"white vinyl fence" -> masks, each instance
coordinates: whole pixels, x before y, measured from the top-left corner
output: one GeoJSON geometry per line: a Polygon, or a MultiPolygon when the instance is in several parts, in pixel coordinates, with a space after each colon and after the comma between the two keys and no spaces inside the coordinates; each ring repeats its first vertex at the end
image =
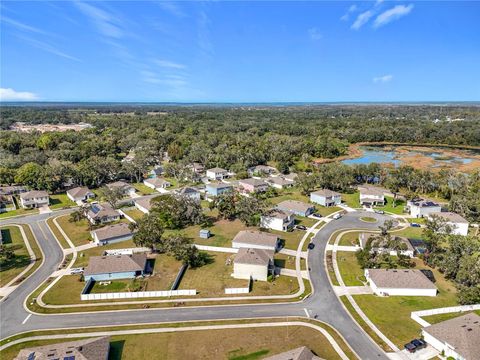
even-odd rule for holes
{"type": "Polygon", "coordinates": [[[131,292],[105,293],[81,294],[81,301],[88,300],[103,300],[122,299],[145,298],[161,297],[184,296],[195,296],[198,292],[194,289],[187,290],[179,290],[157,291],[131,292]]]}
{"type": "Polygon", "coordinates": [[[239,249],[223,247],[208,246],[204,245],[194,244],[197,249],[199,250],[216,252],[231,253],[237,253],[239,249]]]}
{"type": "Polygon", "coordinates": [[[225,288],[225,294],[245,294],[250,292],[250,288],[248,287],[244,287],[246,288],[225,288]]]}
{"type": "Polygon", "coordinates": [[[421,317],[442,314],[460,312],[465,312],[477,310],[480,310],[480,304],[474,304],[472,305],[467,305],[441,308],[425,310],[421,311],[416,311],[411,313],[411,318],[415,321],[421,325],[425,327],[431,325],[421,317]]]}

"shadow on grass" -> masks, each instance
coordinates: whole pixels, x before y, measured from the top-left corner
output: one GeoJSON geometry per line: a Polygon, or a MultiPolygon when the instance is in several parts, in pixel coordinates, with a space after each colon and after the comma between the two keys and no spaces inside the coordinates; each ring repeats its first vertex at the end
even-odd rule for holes
{"type": "Polygon", "coordinates": [[[109,353],[108,360],[121,360],[122,358],[125,341],[124,340],[120,340],[118,341],[114,341],[110,343],[110,349],[109,353]]]}

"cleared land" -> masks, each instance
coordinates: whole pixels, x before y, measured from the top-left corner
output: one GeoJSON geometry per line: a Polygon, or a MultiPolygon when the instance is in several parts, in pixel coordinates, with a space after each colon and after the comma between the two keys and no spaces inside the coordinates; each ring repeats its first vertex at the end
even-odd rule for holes
{"type": "Polygon", "coordinates": [[[77,222],[70,221],[70,215],[67,215],[56,218],[57,222],[75,246],[78,246],[87,244],[91,241],[90,230],[88,220],[84,219],[77,222]]]}
{"type": "Polygon", "coordinates": [[[360,280],[364,280],[364,272],[359,265],[357,261],[356,256],[354,252],[337,252],[337,262],[340,273],[344,282],[346,286],[362,286],[365,284],[360,280]]]}
{"type": "Polygon", "coordinates": [[[126,215],[127,215],[134,219],[133,220],[137,221],[141,219],[145,214],[141,211],[135,208],[136,209],[126,210],[122,210],[124,211],[126,215]]]}
{"type": "Polygon", "coordinates": [[[22,272],[30,263],[30,257],[26,246],[20,231],[16,226],[0,227],[3,238],[3,245],[13,251],[15,256],[11,259],[5,259],[0,262],[0,286],[4,286],[22,272]]]}

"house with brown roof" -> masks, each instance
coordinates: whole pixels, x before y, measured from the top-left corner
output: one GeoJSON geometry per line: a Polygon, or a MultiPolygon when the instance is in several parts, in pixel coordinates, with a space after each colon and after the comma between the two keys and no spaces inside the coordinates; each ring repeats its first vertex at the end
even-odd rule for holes
{"type": "Polygon", "coordinates": [[[107,335],[103,337],[89,338],[75,341],[52,344],[36,347],[22,349],[14,360],[52,360],[56,359],[71,360],[107,360],[109,355],[110,343],[110,339],[107,335]]]}
{"type": "Polygon", "coordinates": [[[122,279],[132,279],[138,276],[142,276],[145,272],[147,264],[147,258],[146,254],[140,253],[129,255],[93,256],[89,258],[89,263],[84,272],[84,277],[85,281],[93,280],[96,281],[108,281],[122,279]]]}
{"type": "Polygon", "coordinates": [[[165,188],[166,189],[171,186],[171,183],[163,178],[156,177],[154,178],[150,178],[146,179],[143,181],[144,185],[159,192],[165,192],[165,188]]]}
{"type": "Polygon", "coordinates": [[[277,251],[280,245],[280,240],[278,236],[267,232],[250,230],[243,230],[238,232],[232,241],[232,248],[251,248],[268,250],[273,251],[277,251]]]}
{"type": "Polygon", "coordinates": [[[234,278],[241,279],[266,281],[273,270],[273,251],[261,249],[247,248],[240,248],[234,259],[234,271],[232,275],[234,278]]]}
{"type": "Polygon", "coordinates": [[[415,269],[365,269],[365,276],[373,292],[379,296],[436,296],[438,291],[436,286],[430,280],[421,270],[415,269]]]}
{"type": "Polygon", "coordinates": [[[447,232],[446,226],[452,234],[465,236],[468,235],[469,222],[464,218],[458,214],[451,212],[432,212],[425,216],[430,220],[436,217],[442,219],[445,223],[445,229],[440,229],[439,231],[444,233],[447,232]]]}
{"type": "Polygon", "coordinates": [[[408,238],[399,236],[392,236],[391,243],[397,244],[397,248],[389,247],[389,244],[387,244],[386,239],[378,236],[380,234],[366,233],[360,233],[359,238],[359,242],[360,248],[364,249],[366,247],[369,240],[372,239],[370,246],[371,246],[371,252],[386,253],[392,256],[396,256],[399,254],[413,258],[415,254],[415,250],[408,238]]]}
{"type": "Polygon", "coordinates": [[[89,221],[93,224],[101,224],[120,220],[121,217],[119,212],[114,209],[108,204],[102,205],[98,203],[93,203],[90,207],[87,213],[87,217],[89,221]]]}
{"type": "Polygon", "coordinates": [[[341,194],[337,192],[327,189],[323,189],[310,193],[310,201],[321,205],[327,207],[340,205],[341,203],[341,194]]]}
{"type": "Polygon", "coordinates": [[[26,209],[37,208],[44,206],[49,206],[49,194],[45,191],[41,191],[34,190],[26,192],[19,194],[20,199],[20,203],[22,207],[26,209]]]}
{"type": "Polygon", "coordinates": [[[295,221],[293,213],[276,209],[271,211],[267,214],[261,216],[260,223],[260,227],[268,229],[276,230],[281,231],[288,231],[294,227],[295,221]]]}
{"type": "Polygon", "coordinates": [[[293,200],[286,200],[277,204],[276,208],[282,211],[287,211],[299,216],[306,217],[310,215],[315,211],[315,207],[312,205],[301,201],[293,200]]]}
{"type": "Polygon", "coordinates": [[[98,245],[106,245],[132,239],[133,235],[132,231],[129,228],[128,224],[124,223],[117,223],[119,224],[108,225],[98,229],[91,231],[91,235],[94,241],[98,245]]]}
{"type": "Polygon", "coordinates": [[[265,358],[264,360],[322,360],[322,359],[314,354],[309,348],[305,346],[301,346],[301,347],[296,348],[282,353],[265,358]]]}
{"type": "Polygon", "coordinates": [[[467,314],[437,323],[426,327],[422,329],[422,335],[425,341],[441,353],[444,358],[450,358],[462,360],[476,360],[480,358],[480,316],[472,312],[467,314]]]}
{"type": "Polygon", "coordinates": [[[76,187],[67,191],[67,197],[71,200],[75,202],[82,201],[84,202],[91,198],[95,198],[95,194],[86,187],[76,187]]]}

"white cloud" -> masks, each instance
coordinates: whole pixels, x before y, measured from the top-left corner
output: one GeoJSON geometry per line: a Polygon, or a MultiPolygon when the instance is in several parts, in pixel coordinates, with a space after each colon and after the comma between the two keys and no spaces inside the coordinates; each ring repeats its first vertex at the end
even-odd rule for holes
{"type": "Polygon", "coordinates": [[[87,3],[83,2],[75,2],[78,9],[88,17],[94,23],[97,28],[99,32],[105,36],[113,38],[121,38],[124,36],[124,32],[119,25],[120,21],[109,13],[99,8],[87,3]]]}
{"type": "Polygon", "coordinates": [[[163,9],[168,12],[177,17],[182,18],[187,16],[183,10],[176,3],[168,1],[160,1],[156,3],[163,9]]]}
{"type": "Polygon", "coordinates": [[[71,60],[79,62],[81,62],[82,61],[78,58],[74,56],[68,54],[60,50],[54,46],[45,42],[41,41],[31,38],[23,36],[17,36],[18,38],[23,40],[33,46],[37,48],[55,55],[61,57],[71,60]]]}
{"type": "Polygon", "coordinates": [[[308,33],[311,39],[314,40],[319,40],[324,37],[323,36],[319,30],[315,27],[308,29],[308,33]]]}
{"type": "Polygon", "coordinates": [[[4,16],[0,19],[4,22],[16,28],[24,31],[36,33],[44,35],[53,35],[49,33],[33,26],[25,24],[10,18],[4,16]]]}
{"type": "Polygon", "coordinates": [[[164,68],[179,69],[185,69],[186,67],[185,65],[178,63],[173,62],[168,60],[163,60],[160,59],[152,61],[157,65],[164,68]]]}
{"type": "Polygon", "coordinates": [[[384,12],[377,16],[372,27],[377,28],[387,24],[394,20],[398,19],[404,16],[409,14],[412,10],[415,5],[411,4],[407,6],[405,5],[397,5],[390,9],[384,12]]]}
{"type": "Polygon", "coordinates": [[[362,26],[366,24],[374,14],[373,11],[369,10],[366,11],[358,15],[355,21],[351,26],[351,28],[355,30],[359,30],[362,26]]]}
{"type": "Polygon", "coordinates": [[[354,4],[350,6],[347,11],[340,19],[343,21],[348,21],[350,17],[350,14],[356,11],[357,11],[357,5],[354,4]]]}
{"type": "Polygon", "coordinates": [[[376,83],[385,83],[389,82],[393,79],[393,75],[389,74],[385,75],[376,77],[373,78],[373,82],[376,83]]]}
{"type": "Polygon", "coordinates": [[[38,96],[35,94],[31,92],[18,92],[11,88],[0,88],[0,101],[30,101],[37,100],[38,96]]]}

